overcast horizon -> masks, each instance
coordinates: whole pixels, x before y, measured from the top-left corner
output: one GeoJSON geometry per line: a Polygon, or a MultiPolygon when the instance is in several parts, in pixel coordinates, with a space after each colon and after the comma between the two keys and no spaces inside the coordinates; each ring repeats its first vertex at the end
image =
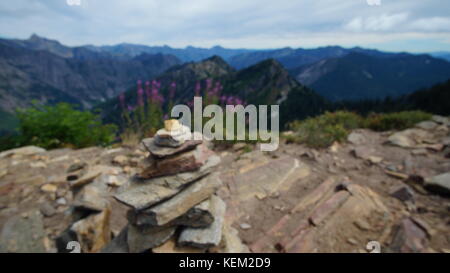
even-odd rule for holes
{"type": "Polygon", "coordinates": [[[265,0],[230,0],[226,2],[217,0],[178,0],[166,1],[144,0],[123,1],[117,0],[49,0],[45,1],[29,0],[16,0],[12,2],[1,2],[0,7],[1,37],[7,38],[28,39],[33,32],[42,37],[57,40],[63,44],[71,46],[92,45],[113,45],[122,43],[139,44],[150,46],[160,46],[167,45],[174,48],[184,48],[188,46],[208,48],[218,45],[227,48],[266,49],[285,48],[313,48],[325,46],[336,45],[348,48],[356,46],[394,52],[406,51],[415,53],[428,52],[450,51],[450,3],[434,0],[425,1],[397,0],[349,0],[345,1],[329,0],[278,0],[277,2],[265,0]],[[79,1],[81,5],[69,5],[79,1]],[[374,5],[379,1],[381,5],[374,5]]]}

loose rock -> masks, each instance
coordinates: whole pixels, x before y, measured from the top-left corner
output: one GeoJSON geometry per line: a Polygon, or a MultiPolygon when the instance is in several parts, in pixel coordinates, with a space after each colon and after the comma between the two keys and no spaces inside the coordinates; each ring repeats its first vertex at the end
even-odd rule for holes
{"type": "Polygon", "coordinates": [[[222,236],[223,224],[226,207],[225,202],[220,199],[220,198],[213,196],[211,200],[212,200],[212,209],[214,218],[214,222],[208,227],[204,228],[192,228],[188,227],[182,230],[179,238],[178,243],[183,246],[191,246],[201,248],[207,248],[219,245],[222,236]]]}
{"type": "Polygon", "coordinates": [[[161,245],[172,237],[175,233],[176,227],[161,227],[143,226],[141,227],[130,225],[128,227],[127,239],[127,243],[129,248],[130,253],[140,253],[161,245]]]}
{"type": "Polygon", "coordinates": [[[442,174],[426,179],[425,181],[424,188],[430,191],[448,196],[450,195],[450,172],[442,174]]]}

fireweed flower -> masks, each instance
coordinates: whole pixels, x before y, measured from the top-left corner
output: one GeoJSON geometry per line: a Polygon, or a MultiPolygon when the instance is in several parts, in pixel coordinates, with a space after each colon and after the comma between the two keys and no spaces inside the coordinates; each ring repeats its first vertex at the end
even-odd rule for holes
{"type": "Polygon", "coordinates": [[[151,95],[150,83],[151,82],[147,81],[145,83],[145,91],[147,99],[148,100],[150,99],[151,95]]]}
{"type": "Polygon", "coordinates": [[[220,98],[220,102],[221,104],[225,104],[227,100],[227,97],[224,95],[223,94],[220,98]]]}
{"type": "Polygon", "coordinates": [[[158,88],[158,84],[155,84],[154,88],[152,89],[151,100],[153,102],[157,104],[162,104],[164,100],[164,99],[159,92],[158,88]]]}
{"type": "Polygon", "coordinates": [[[196,97],[200,96],[200,92],[201,88],[200,82],[197,82],[195,88],[195,96],[198,96],[196,97]]]}
{"type": "Polygon", "coordinates": [[[212,79],[208,78],[207,80],[206,78],[206,91],[209,91],[211,89],[212,85],[212,79]]]}
{"type": "Polygon", "coordinates": [[[137,103],[139,106],[143,106],[144,104],[144,90],[142,88],[142,81],[140,80],[136,83],[138,84],[137,95],[137,103]]]}
{"type": "Polygon", "coordinates": [[[229,96],[226,100],[226,104],[229,105],[234,105],[234,97],[233,96],[229,96]]]}
{"type": "Polygon", "coordinates": [[[135,111],[133,110],[136,108],[130,105],[128,105],[127,108],[129,112],[135,111]]]}
{"type": "Polygon", "coordinates": [[[144,106],[144,90],[142,89],[138,89],[137,94],[137,102],[138,106],[142,106],[140,107],[144,106]]]}

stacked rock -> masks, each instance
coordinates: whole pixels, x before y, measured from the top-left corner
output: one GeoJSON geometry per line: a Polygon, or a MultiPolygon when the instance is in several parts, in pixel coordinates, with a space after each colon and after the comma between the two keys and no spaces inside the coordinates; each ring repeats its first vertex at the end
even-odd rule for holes
{"type": "Polygon", "coordinates": [[[130,207],[127,217],[129,224],[102,252],[145,252],[160,246],[170,240],[176,242],[176,247],[189,247],[204,250],[218,246],[221,241],[226,205],[215,193],[222,183],[217,174],[213,172],[215,167],[220,163],[220,157],[214,154],[202,140],[196,140],[188,127],[181,124],[176,120],[166,120],[164,129],[159,130],[153,138],[144,139],[143,144],[151,154],[142,165],[142,172],[132,178],[128,186],[114,196],[118,201],[130,207]]]}

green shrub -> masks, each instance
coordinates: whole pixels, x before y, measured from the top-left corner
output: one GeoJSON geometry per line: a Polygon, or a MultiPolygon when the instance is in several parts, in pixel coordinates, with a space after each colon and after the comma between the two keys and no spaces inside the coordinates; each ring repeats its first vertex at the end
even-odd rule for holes
{"type": "Polygon", "coordinates": [[[111,143],[115,139],[116,125],[103,125],[98,116],[90,112],[75,110],[70,104],[64,103],[60,103],[54,106],[35,106],[30,108],[18,111],[17,116],[19,120],[20,145],[34,145],[46,148],[70,147],[79,148],[96,145],[103,145],[111,143]]]}
{"type": "Polygon", "coordinates": [[[351,130],[359,128],[363,125],[364,121],[362,117],[355,113],[346,111],[338,111],[333,113],[327,112],[325,113],[322,118],[324,118],[326,123],[332,125],[339,125],[343,127],[343,128],[347,130],[351,130]]]}
{"type": "Polygon", "coordinates": [[[295,133],[284,137],[287,142],[304,143],[310,147],[319,148],[327,147],[335,141],[341,141],[345,139],[350,131],[357,128],[368,128],[377,131],[398,130],[402,130],[413,127],[417,123],[422,121],[431,119],[431,114],[420,111],[410,111],[382,114],[371,114],[366,119],[352,112],[342,111],[332,113],[328,112],[322,115],[302,121],[295,121],[289,124],[289,128],[295,133]]]}
{"type": "Polygon", "coordinates": [[[409,128],[413,127],[416,123],[427,120],[431,119],[432,115],[428,113],[420,111],[405,111],[401,112],[382,114],[371,114],[366,118],[365,127],[369,128],[375,131],[403,130],[409,128]]]}
{"type": "Polygon", "coordinates": [[[336,141],[341,141],[345,140],[349,132],[349,130],[357,128],[362,124],[363,119],[359,116],[353,113],[341,111],[340,112],[330,113],[326,113],[320,116],[314,118],[310,118],[303,121],[296,121],[290,124],[290,129],[296,132],[287,138],[289,142],[304,143],[310,147],[319,148],[324,148],[336,141]]]}

